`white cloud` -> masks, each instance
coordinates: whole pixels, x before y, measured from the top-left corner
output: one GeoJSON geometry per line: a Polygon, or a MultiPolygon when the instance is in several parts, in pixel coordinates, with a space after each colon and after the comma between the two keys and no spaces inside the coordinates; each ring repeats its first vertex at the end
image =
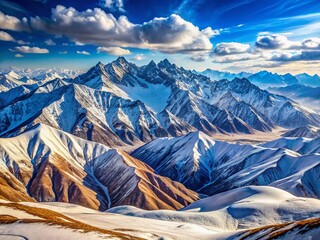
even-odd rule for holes
{"type": "Polygon", "coordinates": [[[6,32],[2,31],[0,31],[0,41],[15,41],[15,40],[11,35],[6,32]]]}
{"type": "Polygon", "coordinates": [[[88,44],[93,44],[102,47],[113,47],[115,46],[124,48],[129,47],[151,49],[169,53],[183,53],[209,51],[213,48],[209,39],[216,32],[210,28],[201,30],[196,26],[177,15],[173,14],[166,18],[156,18],[142,24],[135,24],[130,22],[125,16],[120,16],[117,20],[112,14],[108,14],[99,8],[91,9],[81,12],[73,8],[69,8],[59,5],[52,10],[51,20],[42,19],[39,17],[31,18],[31,24],[34,29],[41,30],[53,34],[68,36],[73,41],[88,44]]]}
{"type": "Polygon", "coordinates": [[[25,57],[23,55],[19,54],[15,54],[14,57],[16,58],[20,58],[25,57]]]}
{"type": "Polygon", "coordinates": [[[193,61],[198,62],[202,62],[206,61],[207,57],[208,56],[204,55],[200,54],[200,56],[198,53],[197,55],[193,55],[189,58],[193,61]]]}
{"type": "Polygon", "coordinates": [[[59,54],[64,55],[68,53],[68,51],[59,51],[59,54]]]}
{"type": "Polygon", "coordinates": [[[137,61],[141,61],[147,58],[143,55],[145,54],[136,54],[132,59],[137,61]]]}
{"type": "Polygon", "coordinates": [[[250,47],[250,45],[248,44],[244,44],[236,42],[225,42],[217,44],[214,50],[214,54],[221,55],[230,55],[234,54],[245,53],[249,51],[250,47]]]}
{"type": "Polygon", "coordinates": [[[26,45],[30,44],[30,42],[26,42],[22,40],[18,40],[17,43],[21,45],[26,45]]]}
{"type": "Polygon", "coordinates": [[[260,58],[263,56],[259,54],[245,53],[244,54],[240,54],[228,55],[221,56],[214,58],[213,62],[220,63],[227,63],[238,62],[251,60],[260,58]]]}
{"type": "Polygon", "coordinates": [[[301,43],[301,45],[304,47],[302,48],[311,49],[320,49],[320,38],[307,38],[309,39],[304,39],[301,43]]]}
{"type": "Polygon", "coordinates": [[[202,30],[201,29],[201,33],[208,37],[209,38],[219,35],[220,35],[220,34],[222,30],[218,30],[216,29],[214,30],[210,27],[208,27],[206,28],[202,30]]]}
{"type": "Polygon", "coordinates": [[[84,55],[90,55],[90,53],[86,51],[76,51],[77,54],[84,55]]]}
{"type": "Polygon", "coordinates": [[[101,7],[107,8],[113,11],[118,11],[122,12],[126,11],[124,9],[124,5],[123,0],[100,0],[99,2],[101,7]]]}
{"type": "Polygon", "coordinates": [[[45,54],[49,53],[49,50],[44,48],[33,47],[25,46],[18,46],[20,47],[16,47],[11,51],[18,51],[24,53],[41,54],[45,54]]]}
{"type": "Polygon", "coordinates": [[[299,61],[311,61],[320,60],[320,51],[314,50],[316,51],[304,51],[286,52],[286,51],[274,53],[270,59],[272,61],[284,62],[299,61]]]}
{"type": "Polygon", "coordinates": [[[132,53],[127,49],[125,49],[118,47],[98,47],[97,50],[98,53],[104,52],[105,53],[112,55],[120,56],[124,55],[128,55],[132,53]]]}
{"type": "Polygon", "coordinates": [[[258,35],[257,40],[255,44],[255,46],[259,48],[268,50],[277,49],[285,49],[296,48],[300,46],[300,43],[298,42],[290,41],[285,35],[277,34],[271,34],[261,35],[262,34],[258,35]]]}
{"type": "Polygon", "coordinates": [[[51,39],[47,39],[45,42],[45,44],[49,46],[53,46],[57,44],[51,39]]]}
{"type": "Polygon", "coordinates": [[[76,41],[75,44],[77,46],[84,46],[85,44],[78,41],[76,41]]]}
{"type": "Polygon", "coordinates": [[[27,18],[22,18],[22,20],[19,19],[13,16],[7,15],[0,11],[0,29],[4,29],[16,31],[29,31],[28,21],[27,18]]]}

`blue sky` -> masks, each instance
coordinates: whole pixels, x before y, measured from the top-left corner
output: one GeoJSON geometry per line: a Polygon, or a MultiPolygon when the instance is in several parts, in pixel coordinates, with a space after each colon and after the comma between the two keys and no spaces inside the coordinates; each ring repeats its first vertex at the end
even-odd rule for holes
{"type": "Polygon", "coordinates": [[[4,0],[0,1],[0,66],[41,67],[60,67],[85,70],[99,61],[106,63],[121,55],[139,65],[147,64],[152,59],[156,61],[166,58],[179,65],[200,70],[208,68],[235,72],[244,71],[255,72],[264,69],[281,73],[288,72],[297,73],[301,72],[320,73],[320,0],[314,0],[232,0],[217,1],[213,0],[156,1],[128,0],[95,0],[87,1],[27,0],[23,1],[4,0]]]}

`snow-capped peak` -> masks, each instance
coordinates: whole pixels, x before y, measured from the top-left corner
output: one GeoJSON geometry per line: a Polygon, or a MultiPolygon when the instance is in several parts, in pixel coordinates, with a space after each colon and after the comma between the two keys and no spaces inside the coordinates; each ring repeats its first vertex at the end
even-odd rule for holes
{"type": "Polygon", "coordinates": [[[160,68],[164,68],[165,69],[170,67],[173,65],[167,60],[169,59],[165,59],[163,60],[158,63],[158,67],[160,68]]]}
{"type": "Polygon", "coordinates": [[[20,75],[13,71],[11,71],[7,73],[6,72],[5,76],[10,77],[16,80],[18,80],[22,78],[20,75]]]}

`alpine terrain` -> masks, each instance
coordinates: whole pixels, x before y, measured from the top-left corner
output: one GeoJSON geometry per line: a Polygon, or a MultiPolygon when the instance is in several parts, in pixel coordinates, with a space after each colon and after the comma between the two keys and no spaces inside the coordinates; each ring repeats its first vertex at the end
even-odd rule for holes
{"type": "Polygon", "coordinates": [[[24,239],[198,239],[290,239],[294,238],[317,239],[320,233],[320,113],[314,107],[306,107],[294,93],[298,87],[307,93],[316,91],[313,77],[304,75],[276,74],[265,71],[252,74],[245,72],[237,74],[208,69],[203,72],[185,69],[165,59],[157,63],[152,60],[147,65],[137,65],[121,56],[106,65],[100,62],[86,71],[41,68],[35,69],[11,68],[0,72],[0,237],[20,237],[24,239]],[[41,238],[34,230],[41,231],[41,238]]]}

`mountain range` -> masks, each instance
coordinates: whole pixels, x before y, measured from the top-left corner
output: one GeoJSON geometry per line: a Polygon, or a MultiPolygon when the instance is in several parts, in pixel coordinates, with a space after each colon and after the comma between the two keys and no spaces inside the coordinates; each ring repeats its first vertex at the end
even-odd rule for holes
{"type": "Polygon", "coordinates": [[[176,138],[163,138],[155,140],[139,148],[132,152],[132,156],[141,160],[151,166],[158,173],[180,182],[190,189],[207,195],[211,195],[248,185],[268,185],[280,188],[299,196],[320,198],[320,190],[318,186],[319,166],[320,139],[288,138],[281,138],[258,146],[247,144],[233,144],[221,141],[217,141],[203,133],[199,132],[195,132],[176,138]]]}
{"type": "Polygon", "coordinates": [[[298,84],[310,87],[320,87],[320,76],[316,74],[312,75],[306,73],[296,74],[298,75],[293,75],[289,73],[283,74],[273,73],[265,70],[255,73],[242,72],[238,73],[232,73],[225,71],[220,71],[211,69],[207,69],[201,72],[193,71],[195,73],[204,75],[208,77],[212,80],[217,80],[226,79],[230,81],[236,78],[246,78],[250,80],[254,84],[264,89],[271,87],[284,87],[292,85],[298,84]]]}
{"type": "MultiPolygon", "coordinates": [[[[0,214],[0,222],[5,222],[8,232],[15,232],[34,237],[25,224],[39,225],[50,238],[52,232],[60,232],[64,239],[75,237],[97,239],[111,236],[116,239],[193,239],[199,235],[204,239],[257,239],[259,230],[267,240],[280,231],[283,238],[299,234],[314,236],[320,232],[319,216],[320,196],[319,180],[320,168],[320,113],[299,103],[298,98],[291,99],[276,92],[280,85],[300,83],[298,77],[289,74],[279,75],[264,71],[253,75],[243,73],[216,80],[197,72],[179,67],[166,59],[157,63],[153,61],[143,66],[138,66],[121,57],[108,64],[98,63],[86,72],[80,74],[67,70],[37,70],[33,73],[28,71],[14,69],[0,74],[0,210],[8,214],[0,214]],[[236,136],[245,139],[249,136],[268,135],[273,136],[273,140],[255,144],[244,141],[230,141],[236,136]],[[270,81],[275,88],[261,89],[270,81]]],[[[315,88],[298,85],[307,91],[315,88]]],[[[288,86],[283,88],[286,96],[290,90],[288,86]]],[[[220,72],[213,76],[222,77],[224,73],[220,72]]]]}
{"type": "MultiPolygon", "coordinates": [[[[0,96],[0,136],[4,137],[15,136],[38,123],[42,123],[73,134],[79,137],[101,143],[111,147],[128,144],[133,145],[140,142],[146,142],[161,137],[179,136],[194,131],[202,131],[209,135],[242,133],[249,134],[257,132],[269,132],[278,127],[291,128],[301,127],[309,125],[320,126],[320,115],[314,111],[303,106],[285,97],[271,93],[252,84],[249,80],[237,78],[231,81],[225,80],[213,81],[203,75],[199,75],[170,63],[167,59],[155,64],[152,60],[148,65],[139,67],[120,56],[115,62],[104,65],[99,63],[87,72],[75,78],[38,81],[14,86],[0,96]]],[[[9,83],[13,79],[6,78],[9,83]]]]}
{"type": "Polygon", "coordinates": [[[39,123],[31,130],[12,138],[0,139],[0,156],[5,164],[1,164],[1,182],[6,182],[6,187],[0,189],[0,196],[10,201],[23,200],[45,202],[57,201],[74,203],[95,209],[104,210],[113,206],[129,204],[147,209],[178,209],[198,199],[198,194],[187,189],[183,185],[160,176],[154,173],[153,169],[122,151],[108,148],[103,145],[94,142],[90,142],[39,123]]]}

